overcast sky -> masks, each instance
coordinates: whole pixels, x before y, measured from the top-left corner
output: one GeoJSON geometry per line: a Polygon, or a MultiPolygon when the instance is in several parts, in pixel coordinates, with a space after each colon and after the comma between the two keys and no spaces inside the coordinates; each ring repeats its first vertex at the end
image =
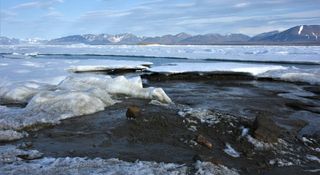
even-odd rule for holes
{"type": "Polygon", "coordinates": [[[230,33],[241,33],[252,35],[273,30],[283,30],[297,25],[306,24],[320,24],[320,0],[0,0],[1,36],[21,38],[33,38],[37,37],[45,39],[49,39],[73,34],[100,33],[107,33],[111,34],[124,33],[131,33],[139,35],[150,36],[168,34],[173,34],[184,32],[192,34],[215,33],[227,34],[230,33]]]}

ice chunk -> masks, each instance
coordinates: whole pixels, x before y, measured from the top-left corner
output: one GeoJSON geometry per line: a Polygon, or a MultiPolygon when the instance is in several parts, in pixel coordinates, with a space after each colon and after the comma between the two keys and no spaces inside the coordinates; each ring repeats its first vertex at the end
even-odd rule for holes
{"type": "Polygon", "coordinates": [[[98,76],[86,75],[84,76],[73,76],[66,78],[60,85],[59,83],[59,88],[65,89],[69,89],[71,88],[80,90],[97,87],[100,89],[105,91],[111,94],[120,94],[127,95],[133,97],[140,98],[157,100],[161,102],[168,103],[172,103],[171,99],[169,98],[161,88],[142,88],[142,82],[140,77],[136,77],[129,79],[125,78],[124,76],[120,76],[113,78],[109,76],[98,76]]]}
{"type": "Polygon", "coordinates": [[[311,84],[318,85],[320,84],[320,68],[313,68],[305,69],[293,67],[289,67],[285,70],[275,70],[271,71],[261,74],[257,75],[260,77],[269,77],[286,81],[293,82],[303,82],[311,84]]]}
{"type": "Polygon", "coordinates": [[[22,133],[16,131],[10,130],[0,130],[0,142],[5,141],[11,141],[20,139],[28,135],[28,134],[24,132],[22,133]]]}
{"type": "MultiPolygon", "coordinates": [[[[2,168],[3,168],[5,163],[10,163],[22,160],[22,158],[29,159],[34,159],[42,157],[42,153],[36,150],[30,150],[26,151],[24,150],[18,149],[13,145],[3,145],[5,146],[0,146],[0,164],[2,168]]],[[[4,170],[5,169],[0,169],[0,172],[4,173],[4,170]]]]}
{"type": "Polygon", "coordinates": [[[48,90],[54,87],[46,84],[34,82],[20,82],[18,83],[4,83],[1,85],[0,86],[0,102],[7,103],[27,103],[30,98],[31,98],[37,93],[44,90],[48,90]]]}
{"type": "Polygon", "coordinates": [[[150,71],[156,72],[173,73],[194,72],[232,72],[249,73],[253,75],[257,75],[268,71],[275,70],[281,70],[286,69],[286,67],[275,65],[267,65],[255,64],[233,63],[223,63],[219,62],[221,63],[174,63],[170,65],[167,65],[155,67],[151,68],[150,71]]]}
{"type": "Polygon", "coordinates": [[[82,91],[71,91],[59,90],[51,92],[50,91],[42,92],[38,94],[34,97],[26,107],[25,110],[32,112],[36,115],[49,115],[53,117],[56,116],[58,120],[69,118],[75,116],[79,116],[94,113],[102,110],[107,106],[113,105],[114,101],[109,97],[107,93],[99,93],[99,89],[92,89],[94,90],[82,91]]]}
{"type": "Polygon", "coordinates": [[[25,127],[36,125],[36,124],[57,123],[62,119],[94,113],[103,110],[107,106],[113,105],[115,101],[111,99],[111,98],[107,92],[96,89],[91,89],[83,91],[75,91],[65,90],[47,91],[41,92],[34,96],[30,101],[26,107],[22,109],[18,109],[0,108],[0,129],[8,129],[19,130],[25,127]]]}
{"type": "Polygon", "coordinates": [[[320,158],[316,157],[318,156],[311,155],[307,154],[309,155],[306,155],[306,157],[308,160],[315,161],[319,163],[320,163],[320,158]]]}
{"type": "Polygon", "coordinates": [[[232,157],[238,158],[239,156],[240,158],[240,153],[238,152],[233,148],[231,146],[229,143],[226,143],[226,149],[225,147],[224,152],[232,157]]]}
{"type": "Polygon", "coordinates": [[[114,65],[110,66],[106,65],[105,66],[97,65],[87,65],[83,66],[72,66],[69,68],[67,69],[73,72],[81,72],[98,71],[104,71],[118,69],[128,69],[143,70],[148,69],[148,67],[140,65],[132,66],[124,65],[114,65]]]}
{"type": "MultiPolygon", "coordinates": [[[[128,79],[122,76],[113,78],[109,76],[97,75],[75,75],[67,78],[58,85],[51,89],[42,90],[41,88],[38,88],[39,92],[35,90],[31,92],[33,96],[28,102],[27,107],[18,109],[0,106],[0,130],[20,130],[29,127],[45,124],[56,124],[61,120],[73,117],[90,114],[103,110],[106,107],[112,105],[118,101],[112,99],[112,96],[118,94],[123,94],[132,97],[148,99],[153,100],[157,100],[163,103],[171,103],[171,100],[161,88],[143,88],[141,78],[139,77],[128,79]]],[[[27,99],[23,93],[21,99],[27,99]]],[[[19,89],[19,85],[15,88],[19,89]]],[[[35,88],[36,84],[32,87],[35,88]]]]}
{"type": "Polygon", "coordinates": [[[320,74],[308,73],[286,73],[282,75],[281,75],[280,79],[287,80],[285,81],[298,82],[307,82],[311,84],[320,84],[320,74]]]}

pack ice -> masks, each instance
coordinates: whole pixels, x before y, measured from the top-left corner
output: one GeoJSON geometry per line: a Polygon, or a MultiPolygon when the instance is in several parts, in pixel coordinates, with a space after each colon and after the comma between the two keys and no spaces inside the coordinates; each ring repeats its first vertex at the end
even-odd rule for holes
{"type": "Polygon", "coordinates": [[[5,140],[19,139],[26,134],[20,133],[24,129],[44,124],[57,124],[61,120],[77,116],[91,114],[105,109],[103,108],[113,105],[118,101],[113,98],[119,94],[125,95],[129,97],[156,100],[163,103],[172,103],[171,99],[166,94],[161,88],[155,88],[151,87],[147,88],[143,88],[142,81],[140,77],[127,78],[123,76],[113,77],[102,75],[92,75],[88,74],[84,75],[73,75],[68,77],[57,85],[50,85],[42,83],[33,82],[15,83],[7,84],[0,86],[0,102],[5,104],[12,103],[28,103],[24,108],[13,108],[4,106],[0,106],[0,139],[5,140]]]}

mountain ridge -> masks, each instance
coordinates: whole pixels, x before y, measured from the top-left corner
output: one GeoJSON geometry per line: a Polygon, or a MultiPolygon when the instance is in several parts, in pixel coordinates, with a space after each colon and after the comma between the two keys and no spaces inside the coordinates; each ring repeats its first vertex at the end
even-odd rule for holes
{"type": "Polygon", "coordinates": [[[252,37],[239,33],[235,33],[224,35],[213,33],[206,34],[192,35],[183,32],[174,35],[170,34],[161,36],[148,37],[144,36],[138,36],[128,33],[117,34],[113,35],[109,34],[93,34],[71,35],[50,40],[26,40],[12,39],[5,37],[0,37],[0,45],[27,44],[38,44],[59,45],[78,44],[101,45],[119,45],[123,44],[134,45],[162,44],[167,45],[204,45],[227,44],[291,44],[309,44],[320,45],[320,25],[300,25],[288,29],[284,31],[272,31],[259,34],[252,37]]]}

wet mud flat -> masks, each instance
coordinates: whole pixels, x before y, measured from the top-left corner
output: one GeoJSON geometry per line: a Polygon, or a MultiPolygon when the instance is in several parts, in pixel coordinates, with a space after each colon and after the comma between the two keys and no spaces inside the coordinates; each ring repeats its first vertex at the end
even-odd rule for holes
{"type": "Polygon", "coordinates": [[[163,105],[140,99],[128,99],[124,97],[119,97],[120,102],[107,108],[103,111],[90,115],[64,120],[59,125],[47,127],[37,131],[29,132],[29,137],[12,143],[20,144],[23,149],[37,149],[49,157],[62,157],[117,158],[127,161],[134,161],[139,160],[185,164],[190,167],[190,174],[193,174],[192,164],[197,160],[206,161],[237,169],[242,174],[318,174],[320,163],[315,157],[320,157],[320,152],[316,149],[320,147],[319,126],[320,115],[319,111],[320,103],[320,93],[319,87],[305,84],[297,84],[266,80],[259,80],[247,75],[215,74],[216,75],[188,74],[175,75],[147,74],[142,76],[145,86],[162,87],[176,105],[163,105]],[[141,110],[135,119],[128,119],[125,114],[129,106],[136,106],[141,110]]]}

